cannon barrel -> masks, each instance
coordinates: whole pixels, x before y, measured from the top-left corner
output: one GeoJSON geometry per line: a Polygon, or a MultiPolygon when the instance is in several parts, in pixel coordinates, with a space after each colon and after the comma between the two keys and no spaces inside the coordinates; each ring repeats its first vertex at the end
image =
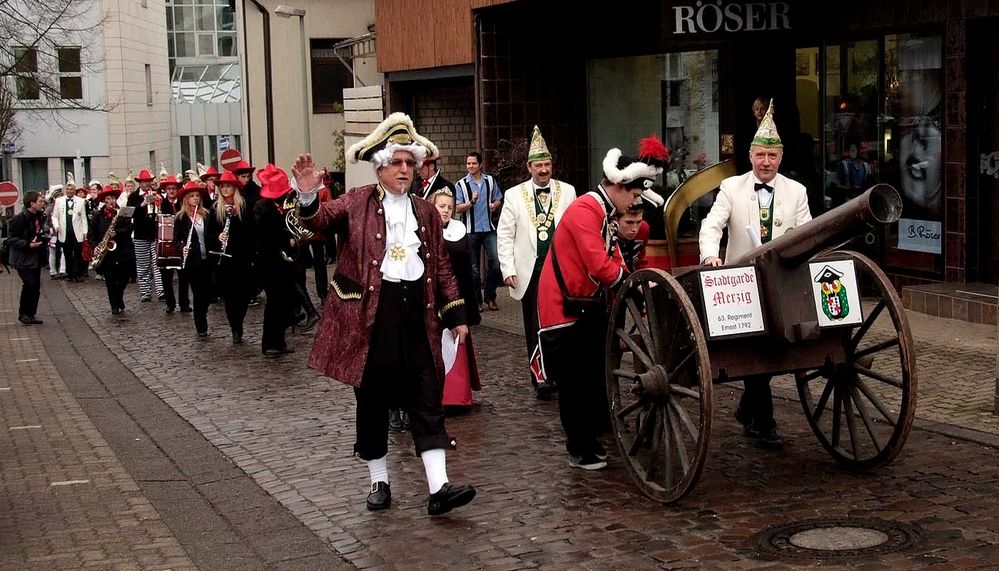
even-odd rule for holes
{"type": "Polygon", "coordinates": [[[823,250],[847,241],[866,229],[881,227],[899,221],[902,209],[902,200],[897,190],[889,184],[877,184],[859,196],[763,245],[753,249],[727,264],[746,264],[771,251],[785,264],[794,266],[803,263],[823,250]]]}

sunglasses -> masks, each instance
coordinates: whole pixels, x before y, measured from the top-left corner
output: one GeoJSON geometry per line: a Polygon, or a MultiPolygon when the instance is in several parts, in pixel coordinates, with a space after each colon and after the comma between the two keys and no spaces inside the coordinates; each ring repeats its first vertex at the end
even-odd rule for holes
{"type": "Polygon", "coordinates": [[[403,166],[403,164],[407,165],[411,170],[417,166],[417,161],[410,159],[392,159],[387,162],[387,165],[395,168],[399,168],[403,166]]]}

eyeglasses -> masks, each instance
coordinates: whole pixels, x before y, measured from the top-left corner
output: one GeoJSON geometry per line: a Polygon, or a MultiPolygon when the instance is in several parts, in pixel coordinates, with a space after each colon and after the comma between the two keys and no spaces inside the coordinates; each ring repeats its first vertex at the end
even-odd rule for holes
{"type": "Polygon", "coordinates": [[[401,168],[404,164],[410,168],[410,169],[414,169],[417,165],[417,161],[410,159],[392,159],[388,161],[387,165],[396,168],[401,168]]]}

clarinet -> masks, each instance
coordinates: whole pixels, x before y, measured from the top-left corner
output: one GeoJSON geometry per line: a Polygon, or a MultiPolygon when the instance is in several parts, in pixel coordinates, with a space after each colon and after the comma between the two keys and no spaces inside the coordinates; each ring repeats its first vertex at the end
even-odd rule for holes
{"type": "Polygon", "coordinates": [[[182,256],[182,262],[181,269],[185,268],[193,237],[195,221],[195,217],[197,214],[196,212],[195,215],[191,217],[191,228],[190,228],[186,243],[183,249],[182,256]]]}
{"type": "Polygon", "coordinates": [[[225,240],[220,240],[221,244],[221,251],[217,252],[209,252],[212,254],[218,255],[221,257],[233,257],[225,252],[226,251],[229,239],[229,232],[230,224],[233,212],[233,206],[229,206],[226,206],[226,218],[221,234],[225,236],[225,240]]]}

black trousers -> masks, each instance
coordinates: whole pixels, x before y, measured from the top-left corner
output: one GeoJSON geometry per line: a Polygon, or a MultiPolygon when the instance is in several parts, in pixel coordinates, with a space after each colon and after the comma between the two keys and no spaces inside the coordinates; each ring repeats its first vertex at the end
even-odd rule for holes
{"type": "Polygon", "coordinates": [[[179,297],[179,304],[182,309],[186,309],[191,307],[189,292],[189,285],[187,276],[183,271],[171,269],[159,269],[164,290],[165,300],[168,308],[173,309],[177,308],[177,298],[179,297]],[[178,277],[178,293],[176,297],[173,288],[173,279],[175,272],[178,277]]]}
{"type": "MultiPolygon", "coordinates": [[[[540,274],[540,269],[536,268],[532,275],[527,289],[521,301],[522,305],[523,324],[529,363],[538,344],[538,332],[539,326],[537,310],[537,291],[540,274]]],[[[530,376],[533,383],[537,382],[532,373],[530,376]]]]}
{"type": "Polygon", "coordinates": [[[228,266],[225,262],[221,262],[216,271],[215,282],[218,294],[222,297],[228,324],[232,333],[242,335],[244,322],[250,300],[255,292],[252,267],[248,265],[244,266],[228,266]]]}
{"type": "Polygon", "coordinates": [[[326,259],[326,244],[321,240],[314,240],[309,242],[309,246],[311,250],[313,258],[313,266],[315,277],[317,295],[324,303],[328,293],[329,283],[326,259]]]}
{"type": "Polygon", "coordinates": [[[212,291],[211,276],[207,268],[200,266],[192,266],[180,271],[181,274],[185,274],[191,288],[193,301],[193,314],[195,326],[198,333],[204,333],[208,331],[207,313],[213,295],[212,291]]]}
{"type": "Polygon", "coordinates": [[[443,380],[438,376],[426,332],[423,304],[423,284],[419,281],[395,283],[383,281],[380,294],[367,362],[360,387],[354,388],[357,403],[355,454],[366,461],[381,458],[387,454],[389,408],[402,408],[409,414],[413,439],[417,456],[428,450],[448,447],[450,440],[445,428],[443,399],[443,380]]]}
{"type": "Polygon", "coordinates": [[[609,424],[606,391],[604,383],[604,343],[608,316],[602,314],[583,318],[569,326],[543,332],[540,340],[547,375],[558,379],[560,420],[566,436],[566,447],[569,455],[582,456],[593,452],[600,435],[607,430],[609,424]]]}
{"type": "Polygon", "coordinates": [[[285,332],[291,322],[291,317],[297,302],[295,290],[294,279],[288,272],[270,271],[261,270],[258,274],[266,294],[266,300],[264,311],[261,344],[262,350],[281,350],[287,347],[285,332]]]}
{"type": "Polygon", "coordinates": [[[66,261],[66,267],[65,271],[68,278],[73,278],[82,276],[85,267],[82,258],[82,244],[76,240],[75,236],[72,229],[67,229],[67,240],[61,244],[66,261]]]}
{"type": "Polygon", "coordinates": [[[758,375],[744,379],[744,390],[741,397],[737,414],[740,418],[751,422],[756,429],[765,430],[777,426],[773,416],[773,404],[770,383],[772,377],[768,375],[758,375]]]}
{"type": "Polygon", "coordinates": [[[131,274],[130,268],[123,264],[104,273],[104,281],[111,309],[125,309],[124,294],[130,280],[131,274]]]}
{"type": "Polygon", "coordinates": [[[40,293],[40,283],[41,267],[34,268],[17,268],[18,275],[22,281],[22,285],[19,302],[19,316],[35,316],[37,310],[40,293]]]}

